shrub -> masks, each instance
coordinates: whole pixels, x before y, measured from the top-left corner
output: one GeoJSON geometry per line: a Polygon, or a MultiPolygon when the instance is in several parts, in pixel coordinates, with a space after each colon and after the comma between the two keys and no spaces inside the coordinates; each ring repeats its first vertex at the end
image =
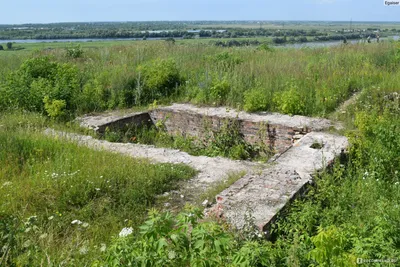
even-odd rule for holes
{"type": "Polygon", "coordinates": [[[26,60],[17,71],[11,73],[7,79],[5,84],[4,95],[11,106],[33,111],[45,112],[43,100],[47,95],[51,99],[64,100],[66,110],[73,111],[76,109],[76,98],[79,94],[79,87],[78,72],[77,68],[69,64],[62,64],[51,61],[49,57],[39,57],[26,60]]]}
{"type": "Polygon", "coordinates": [[[244,61],[232,53],[228,52],[225,51],[225,52],[220,53],[213,56],[208,56],[207,59],[209,61],[213,64],[216,64],[221,67],[226,69],[227,68],[231,68],[243,62],[244,61]]]}
{"type": "Polygon", "coordinates": [[[268,45],[269,44],[263,43],[265,44],[262,44],[256,49],[262,51],[273,52],[274,50],[273,48],[268,45]]]}
{"type": "Polygon", "coordinates": [[[274,98],[274,101],[279,111],[286,114],[295,115],[299,114],[300,115],[306,114],[306,100],[302,94],[301,93],[297,85],[292,81],[292,82],[288,83],[289,89],[280,93],[277,93],[274,98]]]}
{"type": "Polygon", "coordinates": [[[43,101],[45,105],[45,109],[48,115],[53,119],[58,118],[64,115],[65,115],[65,110],[66,104],[65,100],[50,100],[48,96],[45,96],[43,100],[43,101]]]}
{"type": "Polygon", "coordinates": [[[271,102],[269,95],[265,94],[267,93],[261,89],[251,89],[253,90],[246,91],[244,94],[244,101],[245,99],[244,109],[249,112],[262,111],[268,110],[270,106],[270,102],[271,102]]]}
{"type": "Polygon", "coordinates": [[[223,104],[225,101],[228,94],[230,90],[231,86],[227,80],[227,79],[224,78],[224,79],[214,82],[210,88],[210,100],[214,102],[214,104],[219,105],[223,104]]]}
{"type": "Polygon", "coordinates": [[[114,241],[107,253],[107,257],[101,265],[110,266],[222,266],[270,266],[270,261],[267,256],[270,249],[264,242],[250,241],[244,242],[244,246],[240,248],[239,244],[232,233],[224,225],[212,220],[202,220],[203,216],[201,210],[187,206],[184,211],[175,216],[169,213],[160,213],[155,210],[149,211],[149,218],[140,228],[140,232],[139,236],[135,237],[131,235],[129,229],[123,229],[114,241]]]}
{"type": "Polygon", "coordinates": [[[182,80],[178,69],[176,65],[175,61],[162,59],[163,60],[156,60],[139,66],[137,70],[140,74],[141,78],[137,85],[141,87],[141,92],[138,96],[140,103],[149,103],[159,99],[163,97],[167,97],[171,95],[174,91],[174,89],[180,85],[182,80]]]}
{"type": "Polygon", "coordinates": [[[355,266],[356,260],[354,256],[345,252],[345,247],[347,242],[346,237],[342,231],[334,226],[331,226],[326,229],[320,228],[317,235],[312,237],[311,239],[315,246],[315,248],[310,252],[308,256],[319,264],[319,266],[339,266],[343,267],[350,266],[355,266]]]}
{"type": "Polygon", "coordinates": [[[75,45],[71,45],[70,47],[66,48],[66,56],[70,58],[74,58],[74,59],[82,57],[84,52],[79,44],[75,45]]]}

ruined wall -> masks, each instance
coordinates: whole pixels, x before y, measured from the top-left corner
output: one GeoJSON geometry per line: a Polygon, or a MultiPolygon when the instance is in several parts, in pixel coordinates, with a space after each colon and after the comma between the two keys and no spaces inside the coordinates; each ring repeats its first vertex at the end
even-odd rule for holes
{"type": "Polygon", "coordinates": [[[246,120],[238,118],[227,117],[212,115],[207,115],[181,110],[177,111],[165,109],[158,109],[150,112],[150,116],[154,123],[162,121],[168,133],[173,135],[180,134],[184,136],[190,136],[205,139],[214,131],[220,130],[223,125],[230,122],[229,121],[235,120],[239,125],[240,132],[243,136],[244,140],[252,144],[263,142],[276,152],[282,152],[291,146],[294,140],[300,139],[305,134],[311,131],[312,129],[286,126],[278,124],[270,124],[266,121],[258,121],[246,120]]]}
{"type": "Polygon", "coordinates": [[[111,130],[125,127],[127,125],[146,126],[151,126],[153,123],[149,115],[149,113],[145,112],[141,113],[138,113],[132,114],[128,116],[119,118],[103,124],[97,126],[97,131],[102,134],[106,131],[106,128],[110,128],[111,130]]]}

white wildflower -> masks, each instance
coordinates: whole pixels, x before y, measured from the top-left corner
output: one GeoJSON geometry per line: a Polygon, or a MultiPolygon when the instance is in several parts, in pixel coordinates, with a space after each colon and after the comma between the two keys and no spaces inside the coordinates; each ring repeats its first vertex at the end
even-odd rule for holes
{"type": "Polygon", "coordinates": [[[52,216],[48,217],[48,220],[52,220],[54,217],[55,216],[52,216]]]}
{"type": "Polygon", "coordinates": [[[106,244],[102,243],[100,249],[101,252],[105,252],[106,250],[106,244]]]}
{"type": "Polygon", "coordinates": [[[74,220],[70,223],[73,224],[81,225],[82,223],[82,221],[78,220],[74,220]]]}
{"type": "Polygon", "coordinates": [[[79,249],[80,254],[85,255],[83,254],[87,254],[89,250],[88,249],[86,246],[84,246],[79,249]]]}
{"type": "Polygon", "coordinates": [[[130,227],[126,228],[127,227],[123,228],[119,234],[119,237],[125,237],[133,233],[133,228],[130,227]]]}

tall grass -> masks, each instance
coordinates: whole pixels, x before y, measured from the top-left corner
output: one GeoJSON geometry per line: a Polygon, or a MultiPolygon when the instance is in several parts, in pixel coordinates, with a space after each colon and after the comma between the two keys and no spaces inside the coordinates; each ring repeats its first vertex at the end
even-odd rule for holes
{"type": "MultiPolygon", "coordinates": [[[[36,53],[36,56],[50,56],[57,62],[75,65],[80,69],[79,77],[82,94],[100,96],[90,105],[86,107],[86,98],[80,99],[78,113],[120,107],[128,107],[139,104],[133,98],[138,95],[143,86],[154,84],[145,78],[147,74],[143,72],[144,68],[138,66],[156,65],[164,60],[171,60],[175,62],[181,79],[173,85],[165,81],[159,83],[168,84],[174,88],[165,87],[165,94],[154,94],[150,91],[146,101],[150,103],[154,100],[168,101],[190,101],[198,104],[217,105],[226,105],[237,108],[245,108],[250,111],[268,110],[292,114],[314,115],[325,116],[333,111],[353,93],[384,81],[385,77],[398,73],[398,44],[391,42],[376,44],[351,44],[328,48],[280,49],[266,51],[252,47],[224,48],[209,45],[189,44],[170,44],[163,41],[154,41],[150,42],[135,42],[131,44],[89,48],[85,48],[83,57],[74,59],[66,56],[65,49],[44,50],[36,53]],[[253,102],[262,96],[262,105],[253,102]],[[224,92],[220,92],[221,84],[226,88],[224,92]],[[297,97],[290,97],[296,91],[297,97]]],[[[158,72],[158,76],[169,70],[167,65],[158,72]]],[[[14,62],[13,66],[3,71],[15,69],[14,62]]]]}
{"type": "Polygon", "coordinates": [[[3,115],[0,121],[0,188],[0,242],[2,249],[0,255],[0,265],[35,266],[42,264],[84,265],[101,256],[101,247],[107,246],[112,236],[117,234],[124,227],[137,228],[145,217],[147,209],[154,203],[156,195],[175,188],[177,180],[190,178],[195,172],[187,166],[165,164],[153,165],[144,160],[136,160],[110,153],[91,150],[74,144],[44,136],[34,129],[46,124],[42,116],[34,115],[3,115]]]}

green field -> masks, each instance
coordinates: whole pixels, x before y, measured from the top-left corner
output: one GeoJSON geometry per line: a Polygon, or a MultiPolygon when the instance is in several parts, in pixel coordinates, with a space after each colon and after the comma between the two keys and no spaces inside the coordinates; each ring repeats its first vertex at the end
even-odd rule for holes
{"type": "Polygon", "coordinates": [[[224,48],[197,40],[184,40],[173,43],[164,41],[131,41],[91,42],[79,44],[55,43],[22,44],[23,50],[0,51],[0,181],[0,220],[0,266],[124,266],[130,263],[134,266],[356,266],[356,259],[400,259],[400,42],[343,45],[327,48],[279,49],[264,45],[224,48]],[[175,187],[177,181],[190,178],[195,173],[186,166],[156,165],[78,146],[43,134],[45,127],[70,128],[74,118],[85,113],[132,108],[146,109],[150,105],[168,104],[174,102],[188,102],[198,105],[233,107],[251,112],[266,111],[332,118],[343,122],[351,144],[346,162],[336,162],[332,168],[316,175],[315,183],[306,196],[293,202],[289,209],[274,222],[271,240],[260,239],[252,227],[240,233],[233,231],[223,222],[201,219],[201,210],[189,208],[176,215],[152,211],[146,222],[146,212],[154,206],[156,196],[175,187]],[[134,233],[123,238],[117,236],[123,227],[131,227],[134,233]],[[359,97],[344,108],[340,106],[356,92],[359,97]]]}

